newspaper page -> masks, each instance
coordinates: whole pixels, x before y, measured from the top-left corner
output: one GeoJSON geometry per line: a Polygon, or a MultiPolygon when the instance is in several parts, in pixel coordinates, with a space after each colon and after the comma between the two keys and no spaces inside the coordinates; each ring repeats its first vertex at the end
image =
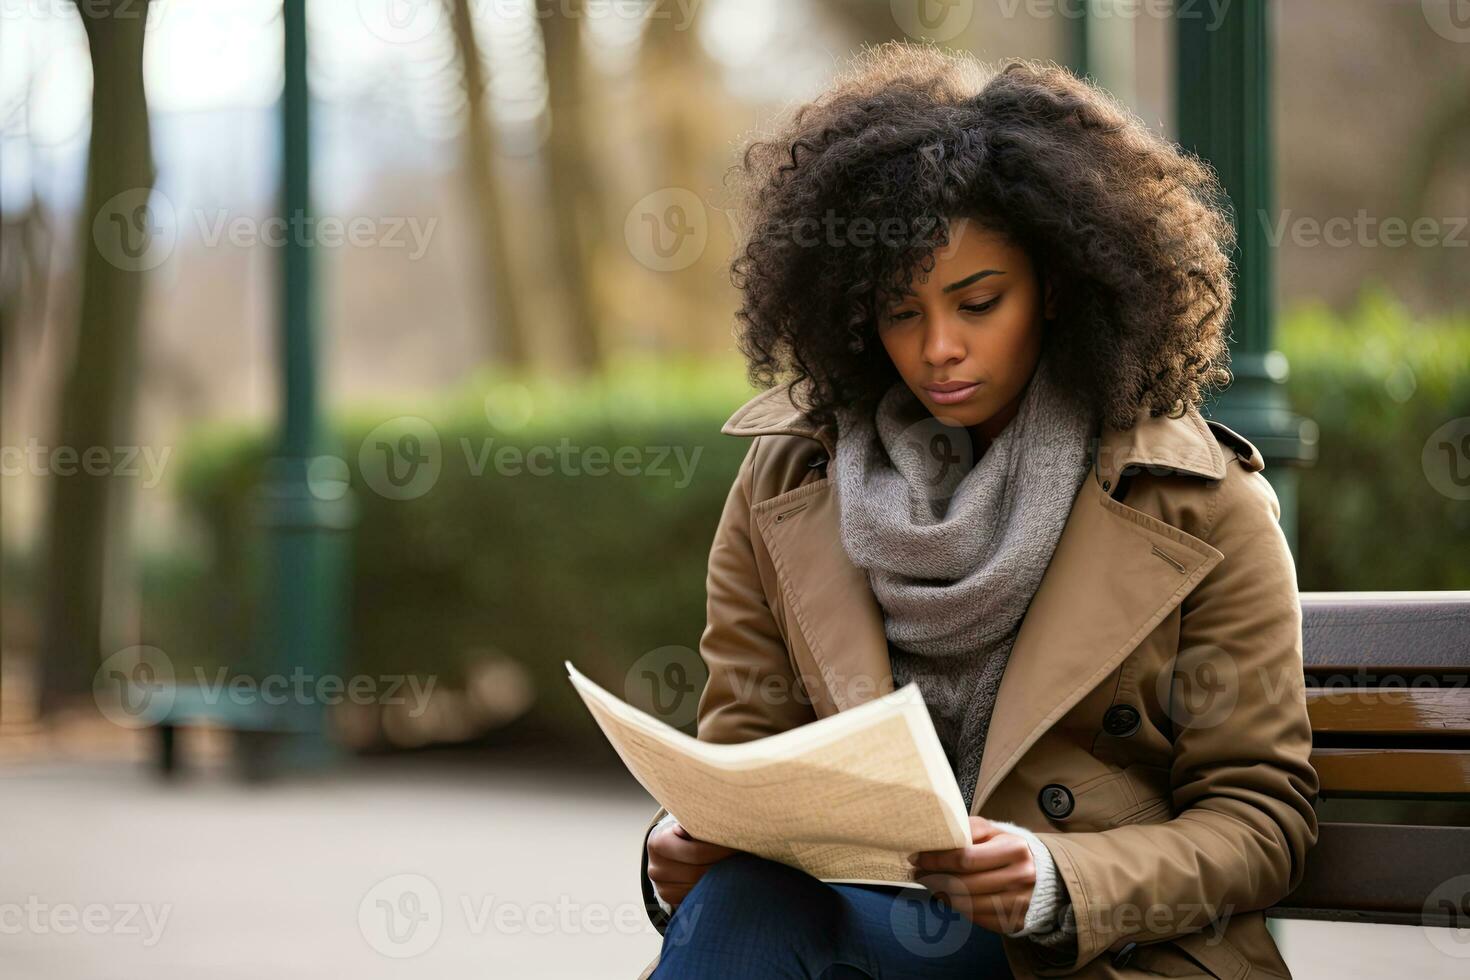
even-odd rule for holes
{"type": "Polygon", "coordinates": [[[583,675],[568,661],[569,678],[626,766],[643,787],[694,836],[794,866],[824,881],[916,885],[916,870],[905,861],[908,852],[965,846],[971,842],[968,813],[917,685],[911,683],[865,703],[795,729],[745,743],[721,744],[700,741],[624,702],[583,675]]]}

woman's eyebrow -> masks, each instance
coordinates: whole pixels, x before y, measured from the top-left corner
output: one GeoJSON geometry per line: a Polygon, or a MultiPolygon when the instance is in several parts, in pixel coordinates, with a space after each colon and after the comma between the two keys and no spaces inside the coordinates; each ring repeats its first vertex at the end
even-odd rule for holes
{"type": "Polygon", "coordinates": [[[1005,274],[1002,270],[986,269],[977,272],[959,281],[955,282],[943,287],[942,292],[947,293],[960,289],[972,284],[989,275],[1001,275],[1005,274]]]}

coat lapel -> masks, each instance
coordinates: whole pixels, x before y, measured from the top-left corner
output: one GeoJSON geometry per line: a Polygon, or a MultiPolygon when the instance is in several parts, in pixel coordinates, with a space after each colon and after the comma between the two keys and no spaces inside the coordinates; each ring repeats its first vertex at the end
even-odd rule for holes
{"type": "Polygon", "coordinates": [[[1050,564],[1024,617],[998,692],[973,799],[975,814],[1033,743],[1112,672],[1222,558],[1221,553],[1204,542],[1113,499],[1091,479],[1082,485],[1050,564]]]}
{"type": "Polygon", "coordinates": [[[894,689],[881,609],[869,586],[866,572],[851,563],[840,541],[837,502],[826,479],[756,505],[755,520],[776,567],[788,624],[794,625],[806,647],[792,645],[792,652],[804,674],[821,677],[822,691],[811,691],[819,717],[849,708],[894,689]]]}
{"type": "MultiPolygon", "coordinates": [[[[1119,477],[1143,465],[1215,480],[1224,477],[1224,456],[1203,420],[1193,411],[1178,419],[1142,416],[1131,430],[1104,427],[1095,445],[1094,466],[1078,493],[1052,559],[1023,620],[1002,680],[987,736],[971,812],[975,814],[1033,743],[1109,674],[1224,556],[1201,540],[1114,499],[1119,477]]],[[[837,503],[829,480],[820,480],[757,504],[753,515],[777,571],[789,626],[798,631],[806,649],[792,649],[804,674],[821,678],[821,689],[810,691],[821,715],[849,708],[893,689],[881,611],[862,571],[850,563],[841,545],[837,503]]],[[[721,430],[735,435],[794,434],[819,440],[831,453],[835,437],[829,427],[812,427],[791,402],[787,385],[765,391],[736,412],[721,430]]]]}

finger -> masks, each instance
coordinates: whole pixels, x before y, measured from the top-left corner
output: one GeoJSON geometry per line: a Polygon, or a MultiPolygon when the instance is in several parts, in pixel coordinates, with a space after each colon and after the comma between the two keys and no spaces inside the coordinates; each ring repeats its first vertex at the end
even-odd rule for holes
{"type": "Polygon", "coordinates": [[[665,884],[691,886],[696,883],[709,866],[703,865],[695,865],[657,861],[651,857],[648,868],[648,877],[661,888],[665,884]]]}
{"type": "Polygon", "coordinates": [[[998,933],[1012,933],[1023,927],[1029,906],[1029,893],[1014,892],[1001,896],[986,896],[971,900],[968,913],[971,919],[983,927],[998,933]]]}
{"type": "Polygon", "coordinates": [[[1035,869],[1028,862],[990,871],[952,875],[953,879],[970,894],[978,896],[1000,894],[1022,891],[1035,887],[1035,869]]]}
{"type": "Polygon", "coordinates": [[[977,924],[992,931],[1003,933],[1015,932],[1024,925],[1026,911],[1029,906],[1029,892],[1012,892],[1001,895],[990,895],[976,896],[960,891],[947,890],[941,893],[942,900],[977,924]]]}
{"type": "Polygon", "coordinates": [[[916,868],[923,870],[947,871],[958,864],[966,848],[947,849],[920,851],[908,855],[909,862],[916,868]]]}
{"type": "Polygon", "coordinates": [[[985,818],[973,815],[970,819],[970,824],[972,843],[978,843],[988,839],[1001,832],[992,822],[985,818]]]}
{"type": "Polygon", "coordinates": [[[673,833],[686,840],[702,845],[706,845],[711,848],[720,848],[724,854],[734,853],[736,849],[717,844],[697,837],[681,824],[675,821],[670,828],[673,833]]]}
{"type": "Polygon", "coordinates": [[[1023,840],[1015,835],[1009,834],[964,847],[939,851],[918,852],[914,864],[921,869],[961,874],[998,869],[1024,860],[1029,857],[1029,849],[1023,840]]]}
{"type": "Polygon", "coordinates": [[[693,865],[708,865],[736,853],[735,849],[705,841],[690,838],[673,833],[663,832],[654,836],[649,842],[649,851],[651,856],[655,854],[669,861],[693,865]]]}

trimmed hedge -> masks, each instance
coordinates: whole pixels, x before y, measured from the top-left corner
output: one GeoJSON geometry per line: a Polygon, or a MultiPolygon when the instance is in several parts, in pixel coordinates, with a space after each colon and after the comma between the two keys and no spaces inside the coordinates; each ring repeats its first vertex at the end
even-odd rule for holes
{"type": "Polygon", "coordinates": [[[1452,499],[1436,490],[1425,473],[1422,455],[1429,436],[1451,419],[1470,417],[1470,314],[1418,321],[1383,288],[1364,289],[1354,310],[1342,316],[1318,305],[1300,308],[1284,319],[1278,342],[1289,363],[1288,395],[1294,411],[1316,421],[1321,431],[1318,463],[1301,473],[1298,525],[1298,576],[1303,590],[1415,590],[1470,589],[1470,501],[1452,499]]]}
{"type": "MultiPolygon", "coordinates": [[[[621,695],[624,673],[644,652],[671,644],[696,649],[704,623],[704,590],[709,548],[723,502],[750,442],[718,432],[726,417],[752,395],[739,365],[622,362],[597,383],[579,385],[490,373],[448,396],[397,407],[358,408],[335,421],[337,452],[346,463],[357,517],[350,543],[348,673],[434,675],[442,687],[464,689],[470,664],[491,654],[509,655],[528,671],[536,696],[532,726],[596,734],[565,676],[564,659],[621,695]],[[404,434],[425,436],[427,423],[439,440],[437,453],[421,438],[416,449],[439,459],[439,474],[427,491],[400,500],[383,495],[382,442],[395,446],[404,434]]],[[[265,453],[264,433],[217,429],[201,433],[180,451],[182,495],[205,529],[213,568],[193,600],[203,612],[190,639],[154,639],[179,662],[240,665],[254,662],[261,636],[259,591],[265,544],[253,511],[265,453]],[[173,654],[180,641],[192,647],[188,654],[173,654]]],[[[171,616],[148,617],[162,627],[171,616]]]]}

